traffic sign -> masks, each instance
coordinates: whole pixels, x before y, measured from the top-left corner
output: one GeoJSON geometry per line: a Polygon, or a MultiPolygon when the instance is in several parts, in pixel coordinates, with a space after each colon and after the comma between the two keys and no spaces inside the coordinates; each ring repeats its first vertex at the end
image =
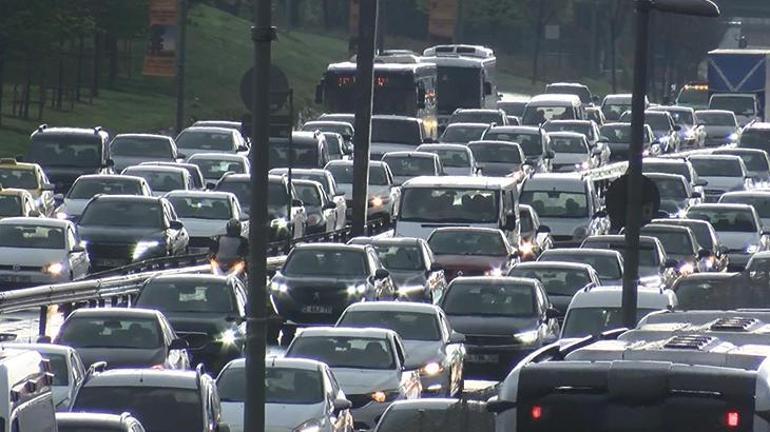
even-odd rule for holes
{"type": "MultiPolygon", "coordinates": [[[[289,84],[286,76],[281,69],[274,65],[271,65],[270,76],[270,112],[274,113],[280,110],[285,105],[289,92],[289,84]]],[[[242,101],[248,110],[252,112],[254,77],[254,67],[251,67],[243,76],[240,83],[240,94],[242,101]]]]}
{"type": "MultiPolygon", "coordinates": [[[[606,193],[606,208],[613,227],[618,229],[625,226],[626,220],[628,197],[628,174],[624,174],[610,184],[606,193]]],[[[660,208],[660,197],[658,189],[655,183],[642,174],[641,201],[641,221],[642,225],[648,223],[657,216],[660,208]]]]}

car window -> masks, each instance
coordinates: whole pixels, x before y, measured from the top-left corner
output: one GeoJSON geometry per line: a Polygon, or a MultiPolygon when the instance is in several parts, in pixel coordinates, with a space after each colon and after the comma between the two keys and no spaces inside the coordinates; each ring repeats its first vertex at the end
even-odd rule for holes
{"type": "Polygon", "coordinates": [[[314,359],[325,363],[332,368],[369,369],[387,370],[395,368],[395,354],[391,345],[387,339],[377,338],[338,336],[316,336],[306,337],[298,336],[291,345],[286,357],[314,359]]]}
{"type": "Polygon", "coordinates": [[[236,310],[233,297],[227,282],[213,283],[209,281],[186,280],[172,281],[160,279],[152,281],[144,287],[136,301],[136,306],[168,312],[231,313],[236,310]]]}
{"type": "Polygon", "coordinates": [[[365,254],[357,251],[329,250],[295,250],[288,258],[283,270],[283,273],[289,276],[301,276],[305,275],[309,276],[313,275],[318,276],[363,276],[368,274],[365,254]]]}
{"type": "Polygon", "coordinates": [[[391,311],[357,311],[353,310],[346,313],[342,316],[338,325],[344,327],[351,327],[364,328],[368,327],[385,328],[393,330],[402,338],[406,340],[420,340],[435,341],[440,340],[441,336],[439,328],[439,324],[434,314],[391,311]]]}
{"type": "Polygon", "coordinates": [[[57,338],[59,342],[77,348],[95,347],[139,349],[157,349],[161,344],[161,336],[158,321],[153,319],[115,316],[116,317],[74,317],[63,325],[57,338]]]}
{"type": "Polygon", "coordinates": [[[34,170],[29,169],[0,168],[0,184],[4,188],[14,188],[30,190],[38,188],[38,179],[34,170]]]}
{"type": "Polygon", "coordinates": [[[82,226],[105,226],[145,228],[161,228],[163,224],[164,211],[157,201],[135,200],[103,200],[100,199],[91,201],[84,211],[79,223],[82,226]]]}
{"type": "Polygon", "coordinates": [[[63,250],[65,247],[65,234],[63,229],[58,227],[40,226],[24,224],[11,225],[11,224],[0,225],[0,247],[13,248],[44,249],[58,249],[63,250]]]}
{"type": "Polygon", "coordinates": [[[493,284],[478,285],[468,282],[452,283],[442,303],[443,310],[449,315],[488,316],[501,316],[522,317],[535,315],[537,302],[536,296],[531,285],[493,284]]]}

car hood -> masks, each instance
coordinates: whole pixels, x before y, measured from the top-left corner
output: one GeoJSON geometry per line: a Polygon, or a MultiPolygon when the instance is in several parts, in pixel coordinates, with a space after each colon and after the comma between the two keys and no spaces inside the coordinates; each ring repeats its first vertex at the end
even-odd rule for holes
{"type": "Polygon", "coordinates": [[[225,230],[227,222],[226,220],[217,220],[193,218],[180,218],[184,225],[190,237],[210,237],[225,234],[226,230],[225,230]]]}
{"type": "Polygon", "coordinates": [[[552,160],[552,164],[558,165],[569,164],[578,164],[589,160],[588,154],[569,153],[556,153],[552,160]]]}
{"type": "MultiPolygon", "coordinates": [[[[221,312],[202,313],[194,312],[172,312],[162,311],[170,322],[174,331],[179,333],[194,332],[205,333],[209,335],[217,335],[223,332],[229,325],[224,319],[228,314],[221,312]]],[[[233,316],[237,314],[232,313],[233,316]]]]}
{"type": "Polygon", "coordinates": [[[265,403],[266,417],[266,430],[284,429],[290,431],[311,419],[323,417],[323,404],[304,405],[300,404],[287,404],[265,403]]]}
{"type": "Polygon", "coordinates": [[[452,176],[470,176],[474,174],[471,171],[471,166],[465,167],[446,167],[446,166],[442,168],[446,174],[452,176]]]}
{"type": "Polygon", "coordinates": [[[704,130],[709,138],[726,138],[732,134],[737,132],[735,127],[727,126],[719,126],[711,125],[713,126],[705,125],[704,130]]]}
{"type": "Polygon", "coordinates": [[[424,272],[418,270],[412,271],[399,271],[389,270],[391,279],[398,288],[410,286],[424,286],[427,280],[427,278],[424,272]]]}
{"type": "Polygon", "coordinates": [[[706,190],[711,190],[713,189],[730,191],[731,189],[742,187],[744,184],[744,179],[741,177],[727,177],[705,176],[700,176],[700,179],[707,181],[707,185],[705,187],[706,190]]]}
{"type": "Polygon", "coordinates": [[[566,236],[571,236],[579,226],[584,226],[588,221],[588,216],[577,218],[564,218],[540,217],[540,223],[550,228],[551,235],[566,236]]]}
{"type": "Polygon", "coordinates": [[[166,357],[165,348],[149,349],[107,348],[100,347],[98,348],[78,348],[76,349],[80,355],[84,365],[90,365],[99,361],[106,361],[108,369],[129,368],[148,368],[155,365],[164,364],[166,357]]]}
{"type": "Polygon", "coordinates": [[[443,349],[443,343],[439,341],[409,340],[403,340],[406,354],[406,369],[411,370],[418,369],[431,362],[441,362],[445,356],[443,349]]]}
{"type": "Polygon", "coordinates": [[[164,232],[154,228],[115,227],[109,226],[79,226],[79,233],[82,239],[91,242],[124,243],[136,242],[141,240],[154,239],[158,239],[164,237],[164,232]]]}
{"type": "Polygon", "coordinates": [[[492,162],[477,162],[478,167],[481,169],[482,175],[490,177],[504,177],[513,173],[517,171],[521,168],[521,164],[510,163],[492,162]]]}
{"type": "Polygon", "coordinates": [[[435,262],[439,264],[446,270],[486,270],[495,267],[500,267],[508,261],[508,257],[494,256],[462,255],[435,255],[435,262]]]}
{"type": "Polygon", "coordinates": [[[362,369],[340,368],[332,368],[333,372],[343,391],[348,395],[370,394],[377,391],[394,390],[398,390],[400,386],[401,375],[400,371],[394,370],[374,370],[362,369]]]}
{"type": "Polygon", "coordinates": [[[126,167],[134,165],[138,165],[143,162],[154,161],[164,161],[171,162],[175,161],[171,158],[148,157],[144,156],[118,156],[112,155],[112,159],[114,162],[114,170],[117,172],[121,172],[126,167]]]}
{"type": "Polygon", "coordinates": [[[0,247],[0,264],[10,265],[31,266],[41,266],[65,260],[66,254],[63,249],[14,248],[0,247]]]}
{"type": "Polygon", "coordinates": [[[79,217],[82,213],[86,205],[89,201],[89,199],[65,199],[60,209],[69,216],[79,217]]]}
{"type": "Polygon", "coordinates": [[[482,316],[448,315],[452,329],[460,333],[468,335],[493,335],[495,336],[512,335],[537,328],[537,319],[534,317],[514,317],[482,316]]]}
{"type": "Polygon", "coordinates": [[[759,243],[759,237],[757,233],[736,232],[722,231],[718,231],[717,236],[720,244],[723,245],[732,250],[745,250],[750,245],[759,243]]]}
{"type": "Polygon", "coordinates": [[[356,284],[364,282],[365,276],[341,276],[333,277],[307,276],[297,277],[282,275],[280,280],[291,288],[301,288],[308,287],[326,289],[345,289],[352,284],[356,284]]]}
{"type": "Polygon", "coordinates": [[[391,143],[389,142],[372,142],[370,148],[371,160],[380,160],[382,156],[386,153],[390,152],[405,151],[414,151],[418,144],[391,143]]]}

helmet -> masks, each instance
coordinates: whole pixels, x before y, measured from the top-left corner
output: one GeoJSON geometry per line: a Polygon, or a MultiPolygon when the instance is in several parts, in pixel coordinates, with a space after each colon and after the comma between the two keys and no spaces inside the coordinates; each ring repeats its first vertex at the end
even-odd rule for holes
{"type": "Polygon", "coordinates": [[[240,236],[242,228],[241,223],[238,219],[233,218],[228,221],[226,225],[226,231],[227,235],[232,236],[240,236]]]}

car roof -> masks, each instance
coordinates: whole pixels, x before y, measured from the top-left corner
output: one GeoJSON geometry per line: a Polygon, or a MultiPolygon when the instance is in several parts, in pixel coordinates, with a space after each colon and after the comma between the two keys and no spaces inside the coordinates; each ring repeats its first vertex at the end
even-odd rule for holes
{"type": "Polygon", "coordinates": [[[166,135],[159,134],[137,133],[121,133],[123,134],[118,134],[113,137],[113,140],[117,138],[144,138],[163,139],[172,142],[174,138],[166,135]]]}
{"type": "Polygon", "coordinates": [[[571,138],[584,139],[586,138],[585,134],[575,132],[565,131],[556,131],[552,132],[547,132],[550,137],[565,138],[571,138]]]}
{"type": "Polygon", "coordinates": [[[124,413],[119,415],[115,414],[96,413],[88,412],[56,412],[56,419],[57,425],[85,426],[90,427],[94,426],[101,427],[114,427],[126,426],[126,420],[130,417],[130,413],[124,413]]]}
{"type": "Polygon", "coordinates": [[[147,181],[143,178],[138,176],[134,176],[126,174],[85,174],[79,176],[75,181],[77,182],[83,180],[130,180],[136,182],[142,182],[147,181]]]}
{"type": "Polygon", "coordinates": [[[565,124],[570,125],[570,124],[575,125],[589,125],[594,121],[592,120],[569,119],[557,119],[555,120],[549,120],[544,124],[550,124],[561,125],[565,124]]]}
{"type": "Polygon", "coordinates": [[[190,126],[181,131],[180,134],[186,132],[216,132],[230,134],[238,132],[231,128],[227,128],[214,126],[190,126]]]}
{"type": "Polygon", "coordinates": [[[402,185],[402,189],[411,187],[432,188],[443,188],[466,187],[488,189],[495,188],[501,188],[514,182],[512,179],[487,177],[481,176],[420,176],[408,180],[402,185]]]}
{"type": "MultiPolygon", "coordinates": [[[[353,166],[353,160],[332,160],[327,163],[327,166],[353,166]]],[[[372,167],[374,166],[379,167],[383,167],[387,165],[385,162],[376,160],[369,160],[369,166],[372,167]]]]}
{"type": "Polygon", "coordinates": [[[348,245],[341,243],[299,243],[294,246],[293,250],[328,250],[335,251],[333,250],[347,251],[364,252],[366,248],[365,245],[348,245]]]}
{"type": "Polygon", "coordinates": [[[438,156],[434,153],[418,151],[395,151],[393,152],[388,152],[384,154],[382,158],[389,157],[419,158],[423,158],[436,159],[438,156]]]}
{"type": "Polygon", "coordinates": [[[657,223],[674,225],[679,224],[686,225],[693,224],[711,225],[710,222],[698,219],[680,218],[656,218],[651,220],[651,223],[657,223]]]}
{"type": "Polygon", "coordinates": [[[660,232],[662,231],[666,232],[689,233],[691,232],[690,228],[684,226],[672,225],[667,224],[664,222],[656,222],[654,223],[650,223],[642,227],[641,228],[641,232],[645,232],[656,231],[660,232]]]}
{"type": "Polygon", "coordinates": [[[531,261],[529,262],[522,262],[514,265],[513,269],[523,269],[527,270],[548,269],[571,270],[579,270],[588,271],[593,270],[593,267],[587,264],[571,262],[551,261],[531,261]]]}
{"type": "Polygon", "coordinates": [[[532,97],[529,103],[537,104],[538,103],[549,103],[553,102],[562,103],[581,104],[580,98],[576,95],[568,94],[550,93],[552,94],[540,94],[532,97]]]}
{"type": "Polygon", "coordinates": [[[326,120],[320,119],[322,120],[314,120],[308,121],[303,124],[303,127],[307,125],[312,125],[310,126],[318,125],[337,126],[344,127],[348,127],[352,128],[353,126],[351,123],[343,121],[335,120],[326,120]]]}
{"type": "Polygon", "coordinates": [[[509,125],[507,126],[503,125],[491,126],[488,132],[498,132],[519,133],[523,133],[540,134],[541,129],[536,126],[527,126],[521,125],[515,126],[509,125]]]}
{"type": "Polygon", "coordinates": [[[244,159],[248,159],[244,156],[239,154],[227,153],[197,153],[190,156],[187,160],[189,161],[201,159],[216,160],[242,161],[244,159]]]}
{"type": "Polygon", "coordinates": [[[497,108],[458,108],[453,112],[456,113],[480,113],[499,114],[500,112],[501,111],[497,108]]]}
{"type": "Polygon", "coordinates": [[[470,152],[466,145],[462,144],[442,143],[431,143],[429,144],[422,144],[417,148],[424,149],[420,151],[437,150],[445,149],[450,150],[460,150],[470,152]]]}
{"type": "MultiPolygon", "coordinates": [[[[574,296],[569,306],[569,309],[578,308],[608,307],[620,307],[622,300],[622,286],[598,286],[583,289],[577,292],[574,296]]],[[[670,299],[675,296],[672,291],[654,288],[644,288],[640,286],[637,290],[638,307],[644,309],[664,309],[669,306],[670,299]]]]}
{"type": "Polygon", "coordinates": [[[235,197],[235,195],[229,192],[218,191],[212,190],[205,190],[201,191],[197,190],[175,190],[167,192],[164,197],[168,198],[175,197],[207,198],[211,198],[226,199],[230,197],[235,197]]]}
{"type": "Polygon", "coordinates": [[[696,115],[699,114],[705,114],[703,113],[712,114],[725,114],[734,115],[733,111],[726,110],[710,109],[705,109],[703,110],[697,110],[695,111],[696,115]]]}
{"type": "Polygon", "coordinates": [[[392,237],[388,238],[371,238],[370,244],[375,245],[391,245],[414,246],[418,246],[421,242],[422,239],[410,237],[392,237]]]}
{"type": "Polygon", "coordinates": [[[770,199],[770,190],[751,190],[747,191],[735,191],[723,193],[720,197],[720,201],[724,197],[753,197],[770,199]]]}
{"type": "Polygon", "coordinates": [[[83,384],[83,387],[113,387],[117,386],[126,387],[162,387],[169,388],[198,389],[198,381],[196,371],[188,370],[168,370],[146,369],[109,369],[105,371],[90,375],[89,379],[83,384]]]}
{"type": "Polygon", "coordinates": [[[644,175],[649,178],[654,179],[680,180],[685,183],[688,183],[685,177],[679,174],[661,173],[654,172],[652,173],[645,173],[644,175]]]}
{"type": "Polygon", "coordinates": [[[154,165],[131,165],[133,166],[126,167],[123,172],[129,174],[132,172],[156,172],[174,174],[182,175],[189,174],[185,168],[179,167],[170,166],[154,165]]]}
{"type": "MultiPolygon", "coordinates": [[[[292,174],[312,174],[326,176],[331,174],[328,170],[321,168],[292,168],[292,174]]],[[[269,171],[276,175],[283,175],[288,173],[288,168],[274,168],[269,171]]]]}
{"type": "Polygon", "coordinates": [[[734,162],[742,160],[740,157],[735,155],[715,154],[698,154],[689,156],[689,160],[715,160],[730,161],[734,162]]]}
{"type": "Polygon", "coordinates": [[[362,328],[340,327],[310,327],[305,329],[297,335],[298,338],[303,337],[351,337],[374,338],[386,339],[390,337],[397,337],[397,333],[393,330],[381,328],[362,328]]]}
{"type": "Polygon", "coordinates": [[[747,210],[752,211],[754,210],[753,206],[747,204],[729,203],[711,203],[707,204],[697,204],[692,206],[688,209],[688,213],[692,210],[740,210],[745,211],[747,210]]]}
{"type": "Polygon", "coordinates": [[[96,195],[96,200],[92,199],[94,201],[98,200],[101,201],[113,201],[117,202],[128,201],[144,202],[149,203],[157,203],[161,201],[161,197],[149,196],[125,195],[96,195]]]}
{"type": "Polygon", "coordinates": [[[26,196],[32,197],[31,193],[27,190],[23,189],[11,188],[3,188],[1,189],[0,190],[0,196],[21,196],[28,195],[26,196]]]}
{"type": "Polygon", "coordinates": [[[468,226],[463,227],[461,226],[449,226],[445,227],[440,227],[433,230],[433,233],[446,232],[473,233],[477,233],[496,234],[502,236],[504,236],[503,232],[497,228],[482,227],[468,226]]]}
{"type": "MultiPolygon", "coordinates": [[[[479,408],[474,408],[475,411],[484,412],[483,408],[480,408],[485,402],[462,399],[464,400],[445,398],[422,398],[418,399],[405,399],[394,401],[388,409],[388,412],[399,411],[439,410],[448,410],[455,406],[479,405],[479,408]]],[[[451,428],[446,429],[451,430],[451,428]]]]}
{"type": "MultiPolygon", "coordinates": [[[[625,244],[625,235],[596,235],[594,236],[590,236],[585,239],[584,242],[588,242],[588,244],[595,242],[620,243],[625,244]]],[[[639,239],[640,243],[651,243],[658,244],[659,240],[651,236],[640,236],[639,239]]]]}
{"type": "Polygon", "coordinates": [[[231,277],[226,275],[202,274],[197,274],[189,273],[187,274],[158,274],[150,278],[149,281],[194,281],[208,283],[230,282],[231,277]]]}
{"type": "Polygon", "coordinates": [[[489,127],[490,123],[468,122],[457,122],[446,125],[446,129],[453,128],[468,128],[485,129],[489,127]]]}
{"type": "MultiPolygon", "coordinates": [[[[281,356],[269,356],[265,358],[265,363],[267,368],[276,367],[281,367],[316,371],[322,369],[326,364],[316,360],[303,358],[297,358],[281,356]]],[[[231,361],[227,364],[227,368],[235,368],[242,369],[246,367],[246,358],[238,358],[231,361]]]]}
{"type": "Polygon", "coordinates": [[[0,158],[0,168],[12,168],[20,170],[36,170],[40,168],[38,164],[34,163],[26,162],[19,162],[12,158],[0,158]]]}
{"type": "Polygon", "coordinates": [[[607,249],[593,248],[554,248],[542,252],[548,254],[560,254],[579,255],[588,254],[595,255],[599,255],[618,256],[622,258],[622,256],[619,251],[607,249]]]}
{"type": "Polygon", "coordinates": [[[648,110],[657,111],[665,111],[672,112],[670,111],[690,112],[694,112],[694,109],[690,107],[677,105],[655,105],[657,106],[652,106],[648,108],[648,110]]]}
{"type": "Polygon", "coordinates": [[[733,154],[737,155],[744,154],[767,154],[765,150],[752,148],[738,147],[733,148],[718,148],[714,150],[712,154],[718,155],[722,154],[729,155],[733,154]]]}
{"type": "Polygon", "coordinates": [[[482,140],[471,141],[466,144],[470,147],[474,147],[488,145],[492,145],[508,147],[513,147],[520,148],[520,146],[517,142],[498,140],[486,140],[482,139],[482,140]]]}
{"type": "Polygon", "coordinates": [[[33,343],[11,342],[2,342],[0,345],[0,350],[10,349],[31,350],[39,352],[45,356],[47,354],[57,354],[64,355],[76,352],[76,350],[70,346],[47,343],[33,343]]]}
{"type": "Polygon", "coordinates": [[[408,312],[428,314],[437,314],[441,309],[437,306],[432,304],[426,303],[395,301],[379,301],[375,302],[362,302],[354,303],[347,307],[346,312],[351,311],[381,311],[404,312],[408,312]]]}
{"type": "Polygon", "coordinates": [[[495,285],[508,284],[525,285],[536,286],[540,283],[537,279],[511,276],[459,276],[452,280],[451,285],[453,286],[457,283],[467,283],[475,285],[495,285]]]}
{"type": "Polygon", "coordinates": [[[750,124],[745,127],[745,129],[755,129],[766,130],[770,130],[770,122],[756,122],[750,124]]]}
{"type": "Polygon", "coordinates": [[[139,318],[156,318],[162,314],[158,311],[153,309],[131,308],[81,308],[72,312],[68,318],[73,317],[111,317],[113,316],[139,318]]]}
{"type": "Polygon", "coordinates": [[[29,217],[8,217],[6,218],[0,219],[0,225],[15,225],[38,226],[62,228],[63,229],[74,224],[70,221],[51,218],[29,217]]]}

